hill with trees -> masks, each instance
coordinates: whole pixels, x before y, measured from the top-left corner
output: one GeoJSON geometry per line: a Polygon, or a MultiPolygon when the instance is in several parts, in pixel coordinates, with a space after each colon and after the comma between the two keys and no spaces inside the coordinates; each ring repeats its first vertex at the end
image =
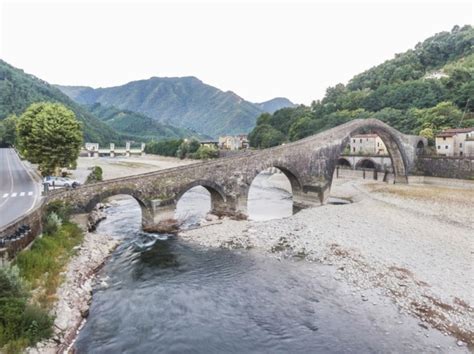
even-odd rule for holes
{"type": "Polygon", "coordinates": [[[270,100],[264,102],[258,103],[255,104],[264,112],[273,114],[276,111],[283,108],[296,107],[294,106],[298,106],[292,102],[288,99],[283,97],[277,97],[270,100]]]}
{"type": "Polygon", "coordinates": [[[310,107],[301,105],[294,108],[284,108],[272,114],[262,114],[257,120],[257,125],[249,136],[250,144],[255,147],[270,147],[286,141],[294,141],[358,118],[378,118],[404,133],[424,135],[432,141],[434,134],[446,127],[457,127],[474,126],[474,29],[467,25],[461,28],[457,25],[449,32],[441,32],[416,45],[414,49],[409,50],[352,78],[347,85],[341,83],[327,89],[324,98],[313,102],[310,107]]]}
{"type": "Polygon", "coordinates": [[[85,107],[95,116],[102,121],[126,137],[132,140],[158,140],[169,139],[186,138],[209,139],[208,136],[183,128],[179,128],[168,124],[162,124],[145,115],[127,110],[121,110],[117,108],[109,106],[104,106],[99,103],[95,103],[85,107]]]}
{"type": "Polygon", "coordinates": [[[84,138],[88,141],[98,142],[102,144],[113,141],[121,141],[122,137],[106,124],[100,121],[84,108],[72,100],[55,87],[38,78],[12,66],[0,59],[0,122],[11,115],[20,115],[33,103],[46,101],[51,102],[61,103],[73,111],[78,120],[81,122],[84,134],[84,138]]]}
{"type": "Polygon", "coordinates": [[[97,103],[107,107],[111,106],[119,109],[141,113],[152,118],[158,122],[192,130],[199,133],[215,137],[225,134],[235,134],[249,132],[255,125],[257,117],[268,109],[273,110],[288,105],[294,105],[288,100],[279,98],[271,101],[255,104],[247,101],[230,91],[225,92],[206,84],[194,77],[153,77],[147,80],[133,81],[121,86],[95,89],[90,87],[72,86],[56,86],[72,99],[81,104],[91,105],[97,103]]]}

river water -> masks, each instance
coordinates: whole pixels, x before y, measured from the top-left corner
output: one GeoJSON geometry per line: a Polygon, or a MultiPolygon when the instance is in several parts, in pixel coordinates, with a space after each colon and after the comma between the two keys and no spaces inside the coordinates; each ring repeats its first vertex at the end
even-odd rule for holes
{"type": "MultiPolygon", "coordinates": [[[[421,329],[414,318],[399,313],[389,301],[375,303],[364,301],[347,286],[335,279],[335,271],[332,267],[294,261],[279,261],[251,251],[235,251],[201,248],[172,236],[143,234],[140,230],[140,208],[131,198],[113,201],[113,207],[107,209],[108,218],[99,225],[97,232],[116,235],[122,242],[99,275],[88,319],[74,346],[79,353],[329,353],[438,352],[435,346],[448,340],[438,332],[421,329]]],[[[282,189],[268,187],[268,176],[263,176],[251,193],[249,210],[252,217],[258,220],[291,214],[291,195],[282,189]]],[[[200,220],[210,205],[207,194],[197,189],[184,195],[178,206],[178,217],[185,218],[189,226],[200,220]]]]}

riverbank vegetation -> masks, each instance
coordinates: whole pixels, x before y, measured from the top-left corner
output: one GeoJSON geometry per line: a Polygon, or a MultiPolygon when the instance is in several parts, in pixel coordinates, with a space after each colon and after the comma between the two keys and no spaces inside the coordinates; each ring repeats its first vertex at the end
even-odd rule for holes
{"type": "Polygon", "coordinates": [[[63,203],[58,202],[49,205],[43,221],[43,237],[37,239],[30,249],[21,252],[11,266],[0,268],[0,351],[7,353],[18,353],[28,346],[32,346],[39,341],[52,335],[53,318],[49,313],[55,301],[55,293],[62,280],[62,274],[70,258],[75,253],[74,249],[82,242],[83,234],[79,227],[69,221],[69,208],[63,203]]]}
{"type": "Polygon", "coordinates": [[[341,83],[327,89],[324,98],[313,102],[310,107],[302,105],[295,108],[284,108],[272,114],[263,114],[258,118],[256,126],[249,135],[250,146],[262,148],[278,145],[287,141],[294,141],[355,119],[377,118],[406,134],[422,134],[433,142],[433,136],[444,128],[450,128],[474,126],[474,51],[472,44],[474,33],[472,26],[467,25],[461,28],[456,25],[451,32],[441,32],[419,44],[404,53],[398,54],[394,58],[353,77],[346,86],[341,83]]]}
{"type": "Polygon", "coordinates": [[[218,158],[218,149],[210,146],[203,146],[195,139],[188,140],[184,139],[169,139],[171,140],[153,141],[146,145],[145,150],[146,153],[155,154],[164,156],[177,157],[182,159],[186,158],[195,159],[201,159],[218,158]]]}

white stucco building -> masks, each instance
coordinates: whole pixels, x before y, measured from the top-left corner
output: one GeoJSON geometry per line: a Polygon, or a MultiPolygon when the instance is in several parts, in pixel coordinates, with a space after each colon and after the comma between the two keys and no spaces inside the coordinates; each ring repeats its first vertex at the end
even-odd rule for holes
{"type": "Polygon", "coordinates": [[[465,156],[469,157],[474,156],[474,126],[469,128],[465,128],[447,129],[438,134],[435,139],[436,143],[436,147],[437,155],[444,156],[458,156],[460,157],[465,156]]]}
{"type": "Polygon", "coordinates": [[[351,137],[350,146],[350,154],[375,155],[387,155],[388,153],[385,145],[380,137],[376,134],[359,134],[351,137]]]}

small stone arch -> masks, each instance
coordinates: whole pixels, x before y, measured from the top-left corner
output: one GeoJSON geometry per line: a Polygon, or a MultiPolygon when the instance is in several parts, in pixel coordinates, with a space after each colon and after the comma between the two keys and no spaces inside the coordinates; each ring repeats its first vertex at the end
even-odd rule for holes
{"type": "Polygon", "coordinates": [[[89,212],[99,203],[110,197],[118,195],[127,195],[131,197],[136,200],[141,209],[142,219],[142,225],[145,226],[153,223],[154,215],[152,208],[138,195],[138,191],[134,189],[126,188],[116,188],[112,189],[109,189],[96,194],[88,201],[84,208],[86,212],[89,212]]]}
{"type": "Polygon", "coordinates": [[[349,160],[343,157],[339,157],[337,161],[337,166],[343,167],[346,168],[351,168],[352,170],[352,165],[349,160]]]}
{"type": "Polygon", "coordinates": [[[424,151],[425,147],[424,141],[420,139],[417,144],[416,147],[416,155],[419,156],[424,155],[424,151]]]}
{"type": "Polygon", "coordinates": [[[142,209],[148,207],[147,205],[141,198],[137,193],[137,190],[126,188],[122,188],[118,189],[109,189],[96,194],[88,201],[84,208],[86,212],[90,212],[97,204],[110,197],[117,195],[126,195],[130,196],[136,200],[142,209]]]}
{"type": "Polygon", "coordinates": [[[182,196],[188,191],[193,188],[199,186],[203,187],[210,193],[211,199],[211,211],[218,214],[224,209],[227,199],[223,188],[215,182],[207,180],[196,180],[181,187],[175,198],[175,203],[177,203],[182,196]]]}
{"type": "Polygon", "coordinates": [[[372,159],[368,158],[363,158],[357,162],[355,168],[358,169],[362,168],[373,169],[379,169],[379,165],[372,159]]]}
{"type": "Polygon", "coordinates": [[[301,182],[301,178],[290,168],[283,166],[280,164],[275,164],[272,166],[278,169],[287,177],[290,182],[293,194],[297,192],[302,191],[303,187],[301,182]]]}
{"type": "MultiPolygon", "coordinates": [[[[266,199],[255,198],[255,193],[252,200],[251,198],[252,194],[251,189],[256,186],[255,181],[261,173],[266,173],[268,170],[277,169],[286,177],[290,185],[290,190],[282,186],[276,188],[285,190],[285,195],[288,191],[291,197],[287,200],[285,196],[285,201],[282,205],[281,200],[272,206],[278,208],[278,212],[290,212],[289,215],[279,215],[279,217],[285,217],[294,214],[295,211],[294,206],[294,198],[296,194],[302,192],[303,188],[300,177],[292,168],[282,164],[281,161],[278,163],[271,163],[271,162],[263,164],[252,173],[248,181],[248,184],[245,192],[246,194],[245,203],[244,207],[248,217],[256,217],[255,211],[259,210],[258,217],[262,218],[262,211],[266,215],[265,211],[269,211],[268,207],[262,208],[263,205],[257,206],[261,201],[266,199]],[[251,199],[254,203],[250,204],[251,199]]],[[[262,220],[266,220],[267,214],[262,220]]]]}

